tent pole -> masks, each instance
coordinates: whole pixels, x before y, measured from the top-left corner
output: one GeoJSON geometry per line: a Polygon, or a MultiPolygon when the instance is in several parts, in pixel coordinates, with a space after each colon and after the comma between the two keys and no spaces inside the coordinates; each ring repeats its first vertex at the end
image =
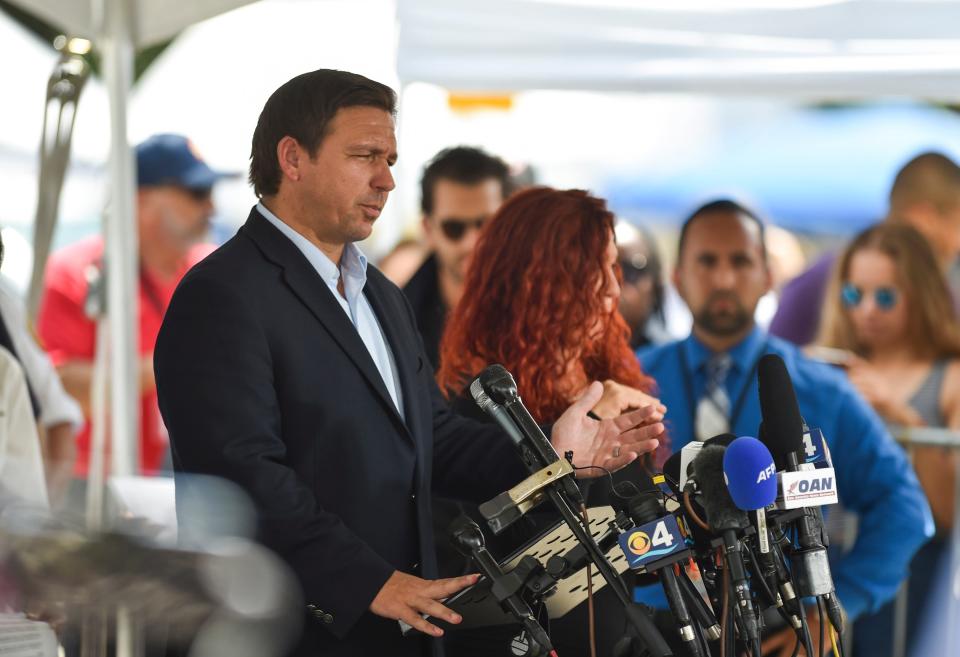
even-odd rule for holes
{"type": "Polygon", "coordinates": [[[103,34],[100,42],[103,59],[103,71],[109,99],[111,136],[109,163],[109,175],[111,190],[111,206],[105,217],[105,254],[107,285],[107,311],[111,340],[110,378],[111,472],[113,476],[139,475],[139,412],[138,333],[135,326],[138,313],[138,235],[135,207],[135,171],[134,160],[127,136],[127,115],[128,95],[133,81],[133,14],[129,0],[101,0],[103,9],[103,34]]]}

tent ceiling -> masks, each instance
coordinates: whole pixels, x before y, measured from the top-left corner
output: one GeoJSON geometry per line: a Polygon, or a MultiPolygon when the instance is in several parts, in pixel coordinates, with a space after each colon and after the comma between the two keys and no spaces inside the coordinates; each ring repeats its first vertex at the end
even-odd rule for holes
{"type": "Polygon", "coordinates": [[[960,98],[960,4],[929,0],[855,0],[792,2],[732,1],[708,3],[684,0],[671,2],[590,0],[403,0],[397,4],[400,22],[399,73],[404,82],[426,81],[461,90],[516,90],[534,88],[784,94],[813,98],[842,98],[895,94],[951,99],[960,98]]]}
{"type": "MultiPolygon", "coordinates": [[[[171,2],[167,0],[130,0],[133,10],[133,30],[135,45],[139,47],[147,46],[169,39],[188,26],[242,5],[248,4],[254,0],[192,0],[188,2],[171,2]]],[[[102,32],[100,7],[104,4],[102,0],[9,0],[14,4],[61,29],[68,35],[95,38],[102,32]]]]}

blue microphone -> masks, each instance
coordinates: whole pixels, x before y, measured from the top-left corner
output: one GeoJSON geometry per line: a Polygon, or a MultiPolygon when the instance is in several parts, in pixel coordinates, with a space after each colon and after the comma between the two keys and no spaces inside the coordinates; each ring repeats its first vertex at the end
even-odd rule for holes
{"type": "Polygon", "coordinates": [[[751,511],[764,508],[775,502],[777,495],[777,478],[774,460],[768,448],[760,441],[752,437],[743,436],[738,438],[729,444],[724,454],[723,469],[728,490],[732,499],[738,508],[745,511],[751,511]]]}

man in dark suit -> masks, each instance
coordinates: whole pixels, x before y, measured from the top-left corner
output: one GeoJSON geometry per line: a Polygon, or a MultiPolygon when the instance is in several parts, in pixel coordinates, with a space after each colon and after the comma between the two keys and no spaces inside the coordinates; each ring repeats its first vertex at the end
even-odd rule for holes
{"type": "MultiPolygon", "coordinates": [[[[440,650],[435,640],[401,638],[396,622],[399,618],[432,637],[443,633],[420,616],[428,613],[457,624],[459,617],[438,602],[477,580],[475,575],[437,581],[429,500],[432,492],[479,501],[514,485],[525,475],[508,440],[497,428],[474,423],[449,412],[434,383],[409,305],[399,290],[367,263],[353,242],[366,238],[395,184],[390,169],[397,157],[394,129],[395,93],[386,86],[347,72],[321,70],[296,77],[277,89],[265,105],[253,137],[250,178],[260,201],[235,237],[189,272],[174,295],[158,339],[155,360],[160,406],[170,434],[176,472],[216,475],[238,483],[251,497],[258,512],[259,538],[288,562],[300,582],[309,614],[297,655],[421,655],[440,650]]],[[[585,415],[601,396],[601,386],[596,384],[553,426],[552,439],[558,451],[573,450],[575,464],[619,468],[655,446],[663,427],[656,409],[648,408],[598,423],[585,415]]],[[[179,513],[189,512],[180,497],[179,513]]]]}

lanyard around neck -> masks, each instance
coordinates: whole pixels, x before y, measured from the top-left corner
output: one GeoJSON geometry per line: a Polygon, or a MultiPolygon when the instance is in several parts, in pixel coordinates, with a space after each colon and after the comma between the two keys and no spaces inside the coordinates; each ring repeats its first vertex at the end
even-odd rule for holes
{"type": "MultiPolygon", "coordinates": [[[[768,340],[764,340],[756,357],[747,371],[747,375],[737,395],[728,420],[728,425],[731,432],[734,428],[744,405],[747,393],[756,374],[759,361],[766,353],[768,346],[768,340]]],[[[693,377],[686,355],[686,345],[681,343],[679,351],[684,388],[691,420],[691,427],[696,426],[696,419],[697,401],[694,390],[693,377]]]]}

